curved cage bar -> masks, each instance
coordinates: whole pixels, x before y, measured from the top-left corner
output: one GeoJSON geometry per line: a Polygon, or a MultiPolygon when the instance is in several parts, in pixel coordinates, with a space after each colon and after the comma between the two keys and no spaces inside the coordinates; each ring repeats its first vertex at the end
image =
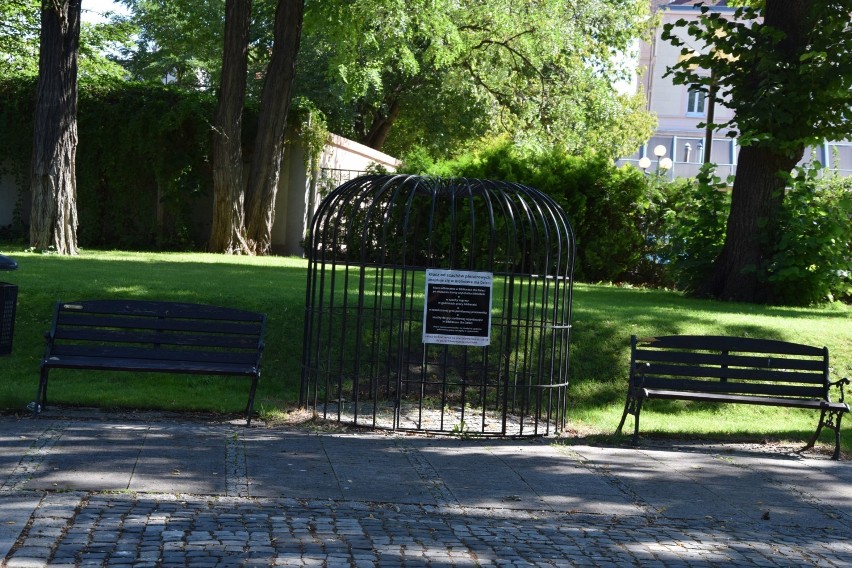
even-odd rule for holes
{"type": "Polygon", "coordinates": [[[330,193],[318,206],[307,243],[308,266],[300,406],[312,408],[318,416],[343,423],[386,429],[488,436],[539,436],[564,429],[566,419],[574,241],[572,229],[561,207],[545,193],[519,184],[471,179],[447,179],[402,175],[371,175],[351,180],[330,193]],[[482,306],[488,294],[490,308],[482,306]]]}

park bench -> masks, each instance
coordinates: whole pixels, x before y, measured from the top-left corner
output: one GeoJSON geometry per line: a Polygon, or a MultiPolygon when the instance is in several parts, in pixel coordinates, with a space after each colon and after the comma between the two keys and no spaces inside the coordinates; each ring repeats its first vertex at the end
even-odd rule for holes
{"type": "Polygon", "coordinates": [[[40,381],[33,412],[36,416],[47,403],[48,374],[53,369],[63,369],[174,373],[247,377],[251,379],[248,402],[245,411],[248,426],[251,422],[255,394],[260,374],[260,360],[264,344],[265,315],[236,309],[189,303],[129,300],[90,300],[56,303],[52,327],[46,334],[46,349],[41,365],[40,381]]]}
{"type": "Polygon", "coordinates": [[[638,339],[634,334],[631,339],[630,377],[626,404],[616,434],[620,434],[628,414],[634,415],[633,445],[638,444],[640,412],[644,401],[651,399],[680,400],[702,402],[747,404],[810,409],[821,412],[816,431],[802,451],[812,448],[824,426],[835,431],[835,447],[833,459],[840,459],[840,426],[842,415],[850,410],[844,401],[843,386],[850,383],[848,378],[830,382],[828,349],[776,340],[722,336],[664,336],[638,339]],[[831,402],[829,390],[834,386],[840,386],[840,402],[831,402]]]}

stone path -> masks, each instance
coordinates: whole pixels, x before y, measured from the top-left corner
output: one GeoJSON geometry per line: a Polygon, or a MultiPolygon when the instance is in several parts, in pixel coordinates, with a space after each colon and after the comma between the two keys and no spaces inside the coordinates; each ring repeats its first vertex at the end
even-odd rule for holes
{"type": "Polygon", "coordinates": [[[852,468],[849,461],[832,462],[823,453],[799,455],[786,448],[768,446],[645,442],[642,448],[557,445],[546,439],[522,441],[470,440],[364,433],[315,433],[311,431],[152,419],[122,420],[106,418],[0,419],[0,556],[7,567],[54,566],[597,566],[655,564],[667,566],[852,566],[852,468]]]}

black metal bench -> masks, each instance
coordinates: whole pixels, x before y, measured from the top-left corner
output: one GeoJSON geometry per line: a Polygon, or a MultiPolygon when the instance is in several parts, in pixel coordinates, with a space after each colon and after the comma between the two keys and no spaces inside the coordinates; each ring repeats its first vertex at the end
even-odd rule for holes
{"type": "Polygon", "coordinates": [[[846,378],[830,382],[828,349],[775,340],[718,336],[666,336],[637,339],[635,335],[631,339],[630,377],[626,404],[616,434],[620,434],[628,414],[634,415],[633,445],[638,443],[640,411],[645,400],[658,399],[747,404],[811,409],[820,411],[820,419],[815,433],[802,450],[812,448],[824,426],[835,431],[835,447],[833,459],[838,459],[840,452],[840,426],[842,415],[850,410],[844,399],[843,386],[851,382],[846,378]],[[840,402],[831,402],[829,391],[832,386],[840,386],[840,402]]]}
{"type": "Polygon", "coordinates": [[[201,304],[128,300],[91,300],[71,302],[57,302],[51,330],[45,334],[47,344],[41,366],[40,380],[33,412],[36,416],[47,403],[48,376],[51,369],[64,369],[177,373],[207,375],[242,376],[252,378],[246,410],[247,426],[251,421],[255,394],[260,374],[260,359],[264,345],[265,315],[247,311],[201,304]]]}

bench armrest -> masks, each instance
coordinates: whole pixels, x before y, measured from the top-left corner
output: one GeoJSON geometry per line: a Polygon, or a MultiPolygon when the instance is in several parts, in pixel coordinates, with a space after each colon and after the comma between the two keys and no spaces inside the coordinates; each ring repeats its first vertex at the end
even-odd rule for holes
{"type": "Polygon", "coordinates": [[[845,393],[844,388],[845,385],[849,385],[852,381],[848,378],[843,378],[836,381],[829,381],[829,387],[835,386],[839,386],[840,390],[840,395],[839,402],[844,402],[845,393]]]}

